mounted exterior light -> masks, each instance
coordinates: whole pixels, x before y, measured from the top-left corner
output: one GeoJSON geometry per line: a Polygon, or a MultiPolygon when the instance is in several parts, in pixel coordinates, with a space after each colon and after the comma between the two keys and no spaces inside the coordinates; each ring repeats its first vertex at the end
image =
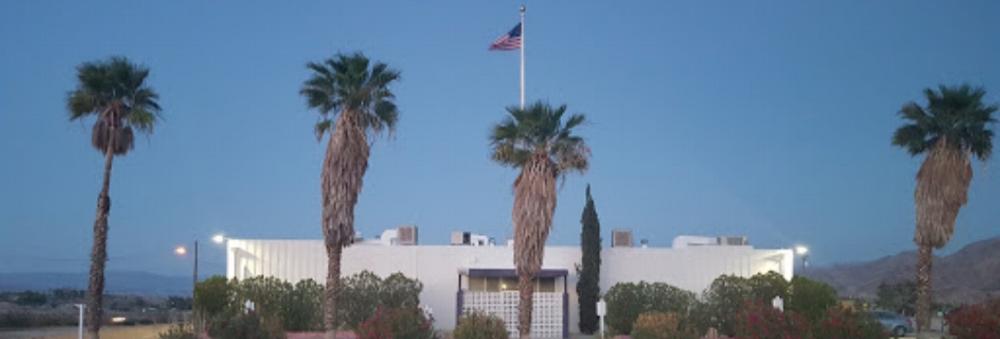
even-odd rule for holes
{"type": "Polygon", "coordinates": [[[226,239],[224,235],[222,234],[217,234],[212,237],[212,241],[215,243],[219,244],[223,244],[224,243],[226,239]]]}

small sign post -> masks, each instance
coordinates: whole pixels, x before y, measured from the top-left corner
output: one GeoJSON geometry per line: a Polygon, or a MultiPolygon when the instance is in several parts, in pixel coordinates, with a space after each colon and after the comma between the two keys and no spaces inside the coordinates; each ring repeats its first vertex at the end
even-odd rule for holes
{"type": "Polygon", "coordinates": [[[772,306],[776,309],[781,310],[779,311],[784,311],[783,307],[784,305],[783,299],[779,296],[776,296],[772,301],[772,306]]]}
{"type": "Polygon", "coordinates": [[[600,325],[601,338],[605,338],[605,316],[607,311],[606,308],[606,302],[602,299],[597,302],[596,307],[596,312],[599,317],[600,325]]]}
{"type": "Polygon", "coordinates": [[[83,339],[84,314],[85,305],[83,304],[75,304],[75,305],[79,310],[78,331],[78,339],[83,339]]]}

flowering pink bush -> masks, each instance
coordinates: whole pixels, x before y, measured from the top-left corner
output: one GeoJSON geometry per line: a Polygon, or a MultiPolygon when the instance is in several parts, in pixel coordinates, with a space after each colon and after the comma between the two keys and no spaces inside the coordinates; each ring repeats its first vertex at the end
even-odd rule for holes
{"type": "Polygon", "coordinates": [[[735,329],[736,338],[747,339],[801,339],[810,337],[810,328],[809,323],[805,318],[791,312],[785,313],[765,303],[757,302],[753,303],[746,303],[737,316],[735,329]]]}
{"type": "Polygon", "coordinates": [[[431,339],[436,337],[430,320],[425,317],[422,311],[414,307],[408,307],[393,309],[387,309],[379,307],[375,314],[367,320],[361,323],[358,328],[357,333],[359,339],[431,339]]]}
{"type": "Polygon", "coordinates": [[[949,325],[949,332],[961,339],[1000,339],[1000,299],[995,299],[985,303],[962,307],[952,312],[946,317],[949,325]]]}

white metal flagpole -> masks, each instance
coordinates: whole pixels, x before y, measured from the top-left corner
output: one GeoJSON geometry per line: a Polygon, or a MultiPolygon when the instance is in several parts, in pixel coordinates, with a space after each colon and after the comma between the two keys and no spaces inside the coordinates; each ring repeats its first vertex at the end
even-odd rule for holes
{"type": "Polygon", "coordinates": [[[520,108],[524,110],[525,104],[525,31],[525,18],[526,6],[522,4],[520,8],[521,33],[520,60],[520,108]]]}

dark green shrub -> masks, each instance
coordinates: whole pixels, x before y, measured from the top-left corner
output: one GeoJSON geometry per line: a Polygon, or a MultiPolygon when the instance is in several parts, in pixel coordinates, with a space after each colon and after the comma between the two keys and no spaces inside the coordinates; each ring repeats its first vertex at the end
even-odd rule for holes
{"type": "Polygon", "coordinates": [[[184,324],[175,324],[166,331],[159,334],[159,339],[195,339],[197,338],[194,331],[192,327],[184,324]]]}
{"type": "MultiPolygon", "coordinates": [[[[232,291],[230,284],[225,277],[219,276],[213,276],[198,283],[195,287],[195,296],[193,302],[194,309],[205,319],[213,319],[226,312],[231,310],[232,291]]],[[[180,300],[174,299],[170,299],[171,302],[177,302],[180,300]]]]}
{"type": "Polygon", "coordinates": [[[430,320],[425,317],[422,311],[417,308],[413,307],[390,309],[379,307],[373,316],[360,324],[357,329],[357,334],[359,339],[431,339],[436,337],[430,320]]]}
{"type": "Polygon", "coordinates": [[[282,305],[282,321],[286,330],[291,331],[301,331],[322,330],[323,326],[322,321],[323,314],[322,299],[324,288],[313,280],[307,279],[298,282],[294,287],[284,298],[282,305]]]}
{"type": "Polygon", "coordinates": [[[888,284],[884,282],[879,285],[877,289],[877,297],[875,303],[879,308],[908,315],[914,315],[917,296],[916,291],[916,285],[914,281],[904,281],[902,282],[888,284]]]}
{"type": "Polygon", "coordinates": [[[208,331],[212,338],[219,339],[285,339],[285,334],[279,320],[266,317],[255,312],[241,313],[213,321],[208,331]]]}
{"type": "Polygon", "coordinates": [[[732,275],[724,275],[715,279],[709,287],[703,294],[704,305],[701,305],[699,317],[700,322],[698,325],[700,330],[706,330],[710,327],[716,328],[721,334],[730,335],[734,334],[736,316],[741,310],[751,294],[750,284],[747,279],[732,275]]]}
{"type": "Polygon", "coordinates": [[[620,283],[611,287],[605,296],[607,308],[606,324],[613,329],[614,333],[621,334],[630,334],[634,323],[640,314],[648,312],[669,312],[686,316],[695,301],[695,294],[664,283],[653,283],[641,282],[637,283],[620,283]]]}
{"type": "Polygon", "coordinates": [[[291,284],[274,277],[257,276],[239,281],[235,286],[235,298],[236,306],[242,306],[246,300],[251,300],[254,304],[254,310],[263,317],[280,320],[284,319],[283,310],[283,301],[287,300],[289,295],[293,289],[291,284]]]}
{"type": "MultiPolygon", "coordinates": [[[[720,333],[730,335],[734,333],[736,316],[741,312],[747,303],[763,304],[770,305],[775,297],[781,297],[787,307],[791,297],[789,284],[782,275],[772,271],[767,273],[757,274],[749,278],[744,278],[733,275],[724,275],[715,279],[707,290],[703,292],[703,304],[696,306],[697,313],[691,318],[699,331],[706,331],[710,326],[718,329],[720,333]]],[[[813,302],[809,298],[805,298],[804,303],[813,302]]],[[[820,315],[827,306],[823,306],[820,315]]]]}
{"type": "Polygon", "coordinates": [[[605,322],[613,333],[627,334],[631,333],[632,325],[642,311],[639,306],[644,298],[644,293],[638,284],[630,283],[618,283],[611,287],[605,295],[605,299],[607,311],[605,322]]]}
{"type": "Polygon", "coordinates": [[[38,306],[46,304],[49,298],[43,293],[26,290],[18,294],[15,300],[15,304],[23,306],[38,306]]]}
{"type": "Polygon", "coordinates": [[[368,271],[363,271],[354,275],[342,279],[340,295],[338,301],[337,310],[339,314],[337,318],[347,327],[352,329],[357,328],[360,324],[374,315],[381,301],[380,294],[382,279],[373,273],[368,271]]]}
{"type": "Polygon", "coordinates": [[[52,326],[69,326],[77,324],[77,312],[52,312],[44,310],[39,311],[23,310],[12,309],[14,310],[0,311],[0,328],[22,328],[52,326]]]}
{"type": "Polygon", "coordinates": [[[476,312],[466,315],[462,317],[453,332],[454,339],[508,339],[509,335],[503,320],[495,316],[476,312]]]}
{"type": "Polygon", "coordinates": [[[379,295],[381,306],[389,308],[396,308],[419,307],[419,294],[423,289],[422,283],[414,279],[407,278],[404,274],[396,272],[390,275],[382,281],[379,295]]]}
{"type": "MultiPolygon", "coordinates": [[[[322,300],[325,287],[310,279],[300,281],[294,285],[276,278],[259,276],[240,280],[227,281],[222,277],[213,277],[200,282],[196,288],[195,307],[211,328],[212,322],[226,321],[244,310],[246,300],[253,301],[255,312],[267,319],[274,319],[282,328],[292,331],[322,330],[323,305],[322,300]]],[[[392,308],[417,307],[422,286],[421,282],[406,277],[400,273],[393,274],[383,280],[372,272],[364,271],[342,279],[338,311],[341,326],[353,329],[373,315],[379,305],[392,308]]]]}
{"type": "Polygon", "coordinates": [[[750,300],[769,303],[776,297],[779,297],[783,300],[788,300],[789,290],[789,281],[785,280],[784,276],[774,271],[770,271],[763,273],[756,274],[747,280],[750,296],[750,300]]]}
{"type": "Polygon", "coordinates": [[[191,310],[193,306],[193,299],[189,297],[169,296],[166,302],[166,306],[173,309],[180,310],[191,310]]]}
{"type": "Polygon", "coordinates": [[[376,312],[378,306],[393,308],[415,308],[419,303],[419,294],[422,289],[422,284],[417,280],[408,278],[400,273],[392,274],[384,280],[373,273],[368,271],[364,271],[343,279],[338,306],[338,318],[346,328],[356,329],[363,322],[372,317],[376,312]]]}
{"type": "Polygon", "coordinates": [[[818,323],[815,330],[813,331],[815,339],[838,339],[842,338],[865,339],[881,339],[888,338],[889,334],[875,318],[870,314],[866,312],[857,312],[850,309],[839,307],[832,307],[827,310],[822,321],[818,323]]]}
{"type": "Polygon", "coordinates": [[[0,314],[0,328],[23,328],[30,327],[34,325],[34,321],[27,312],[5,312],[0,314]]]}
{"type": "Polygon", "coordinates": [[[792,279],[789,290],[790,290],[789,296],[785,301],[784,305],[786,310],[795,312],[805,317],[813,322],[817,322],[826,314],[827,310],[837,304],[837,293],[832,287],[824,283],[812,280],[802,277],[797,276],[792,279]]]}

